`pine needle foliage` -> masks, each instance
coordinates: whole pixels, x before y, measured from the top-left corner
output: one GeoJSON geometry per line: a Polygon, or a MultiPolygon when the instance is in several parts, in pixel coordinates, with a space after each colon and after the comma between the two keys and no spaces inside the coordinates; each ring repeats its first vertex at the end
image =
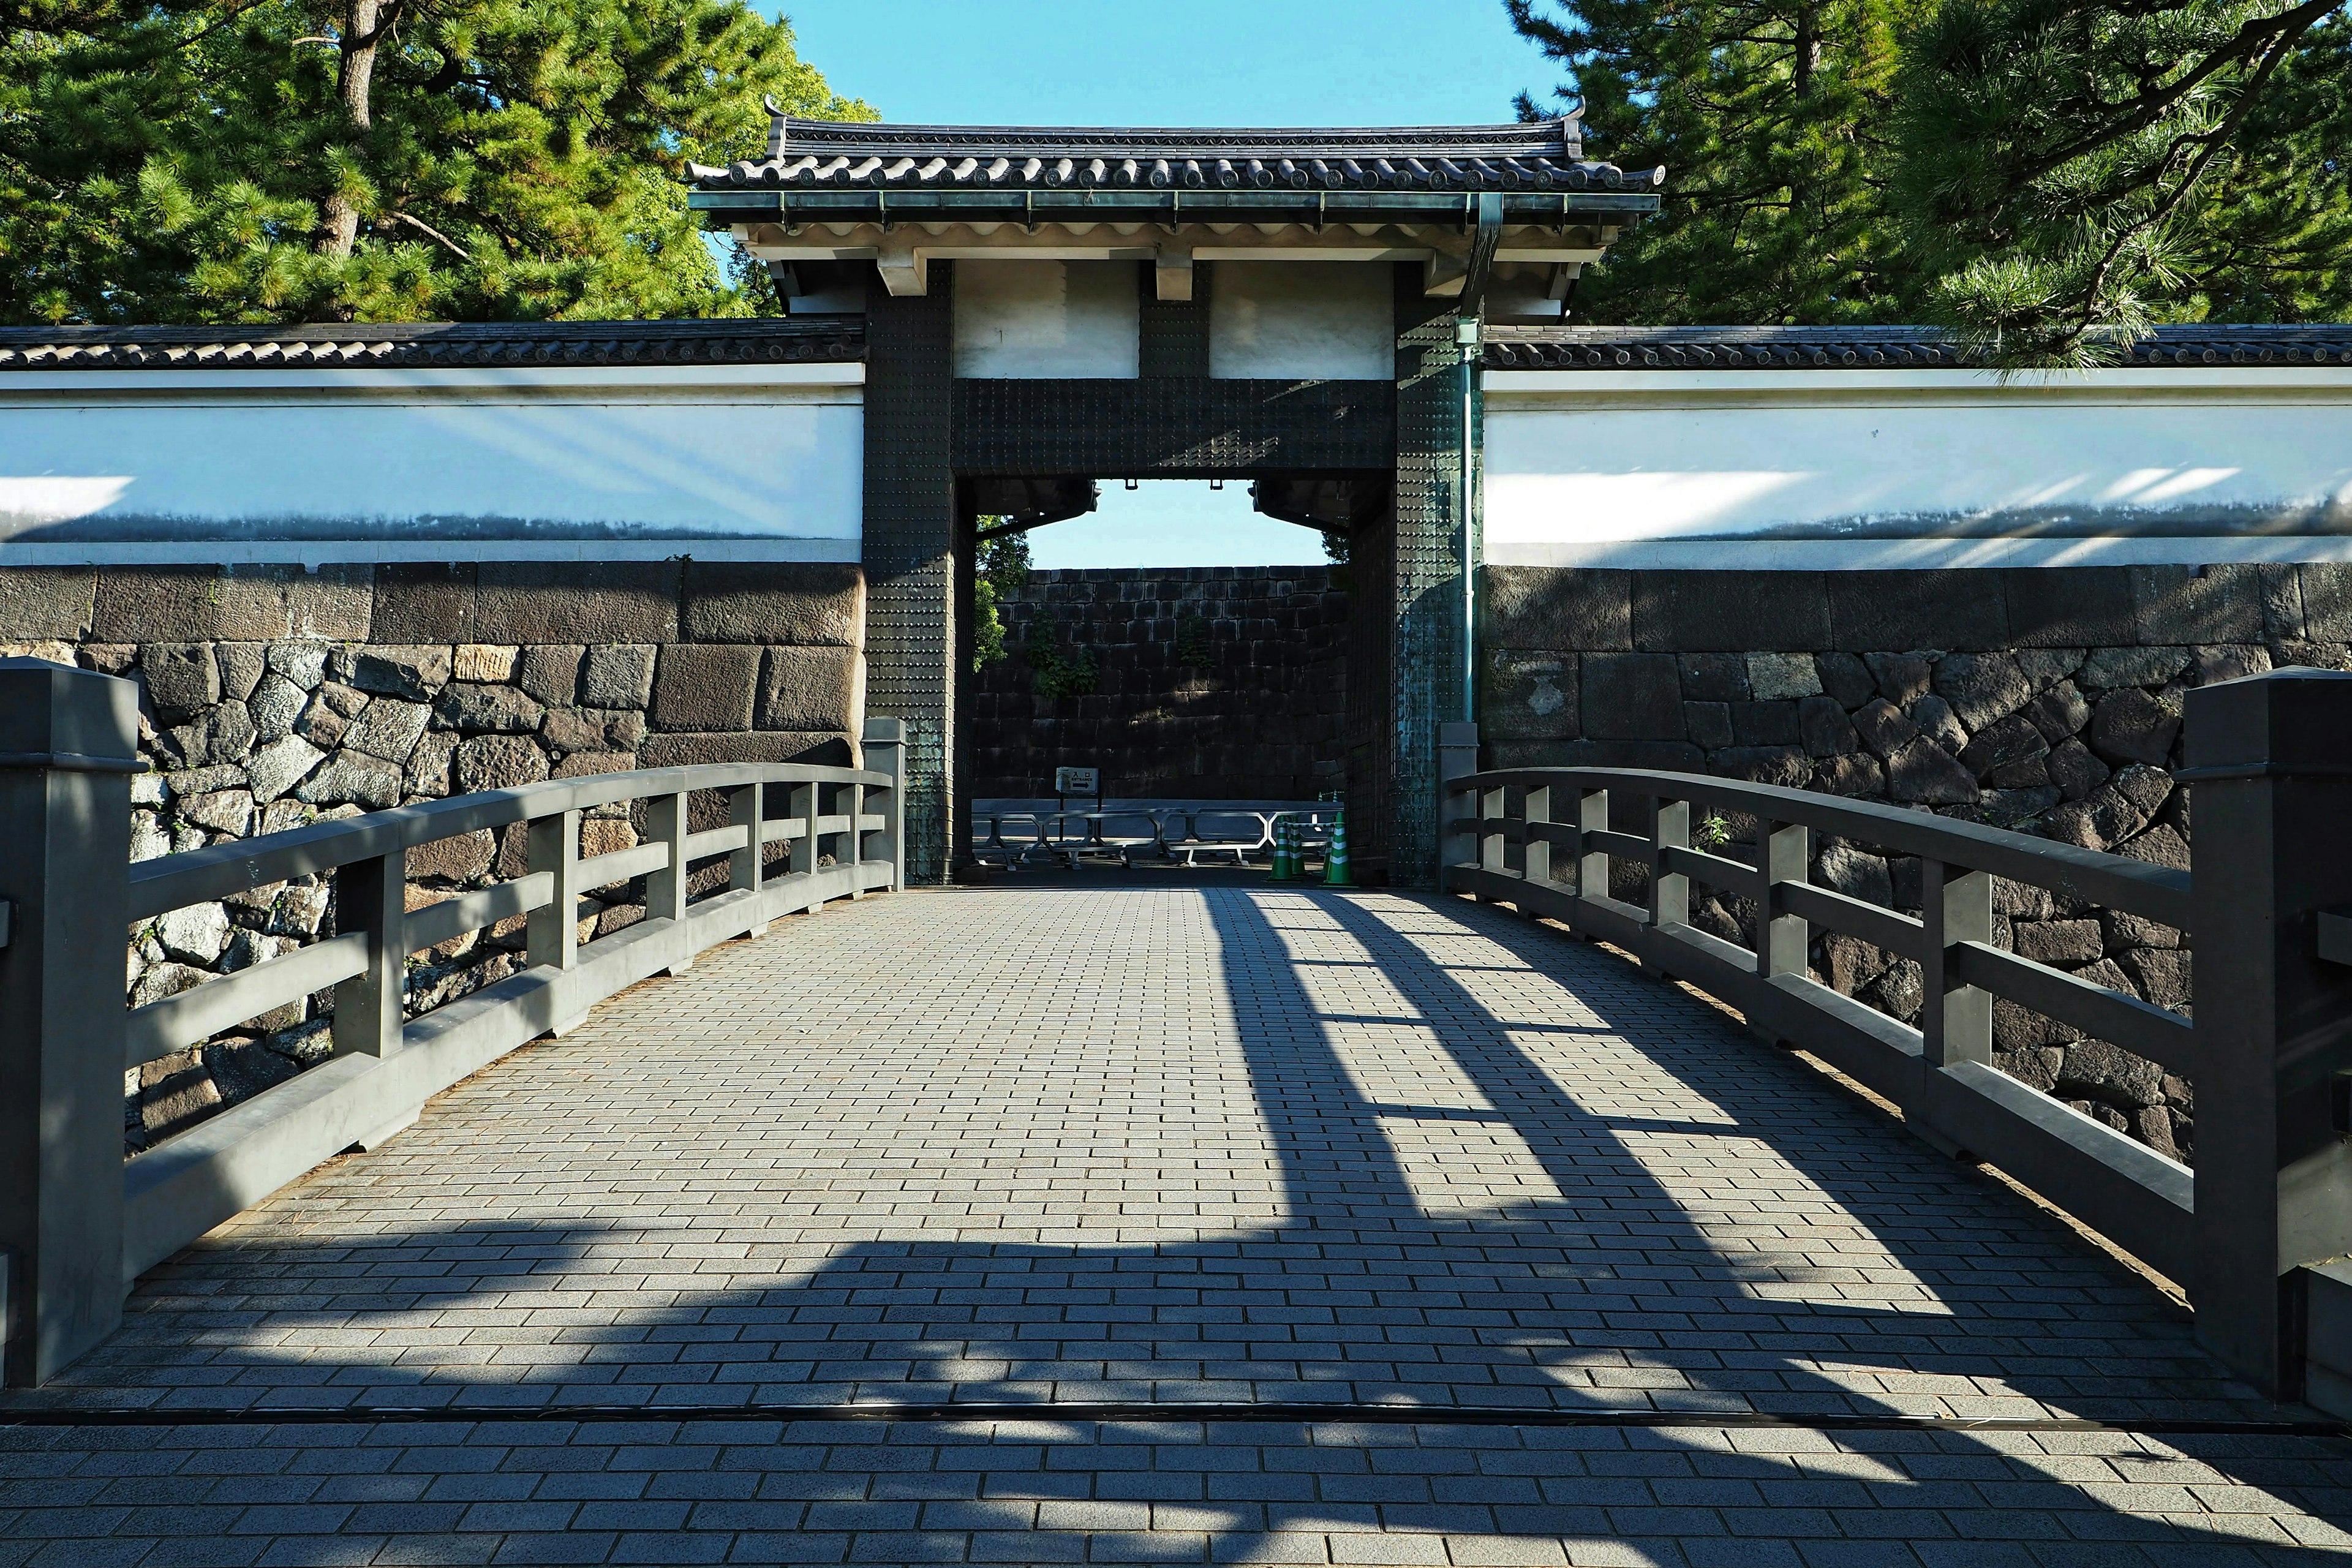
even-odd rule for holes
{"type": "Polygon", "coordinates": [[[1936,277],[1929,310],[2008,366],[2065,368],[2109,362],[2163,320],[2293,321],[2345,310],[2352,224],[2344,173],[2352,127],[2352,47],[2338,0],[1946,0],[1909,44],[1898,82],[1894,198],[1910,250],[1936,277]]]}
{"type": "MultiPolygon", "coordinates": [[[[1579,319],[1633,324],[1877,322],[1916,314],[1922,283],[1900,251],[1884,201],[1898,40],[1927,0],[1506,0],[1514,26],[1569,74],[1558,100],[1580,107],[1587,150],[1627,167],[1667,167],[1662,213],[1623,232],[1605,261],[1580,280],[1573,306],[1579,319]]],[[[1519,95],[1521,117],[1544,114],[1532,93],[1519,95]]]]}
{"type": "Polygon", "coordinates": [[[764,276],[744,258],[722,267],[685,206],[686,161],[722,162],[758,150],[767,124],[763,93],[808,116],[872,118],[795,56],[790,28],[730,0],[0,0],[0,319],[12,322],[252,323],[344,320],[612,318],[745,314],[772,304],[764,276]]]}

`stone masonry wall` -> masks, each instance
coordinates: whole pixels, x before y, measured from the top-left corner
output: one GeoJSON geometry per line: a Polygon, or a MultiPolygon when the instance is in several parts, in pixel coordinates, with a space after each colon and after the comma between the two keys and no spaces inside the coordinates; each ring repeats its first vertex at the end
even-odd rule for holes
{"type": "MultiPolygon", "coordinates": [[[[1702,772],[1907,805],[2186,869],[2190,838],[2190,791],[2171,782],[2179,760],[2181,695],[2189,687],[2292,664],[2352,669],[2352,567],[2244,565],[1880,573],[1649,573],[1500,567],[1484,573],[1482,733],[1489,765],[1625,765],[1702,772]]],[[[2007,1071],[2176,1158],[2193,1153],[2194,1086],[2121,1050],[2002,1001],[1996,1006],[1996,1060],[2007,1071]]],[[[2188,936],[2138,919],[2001,883],[1994,939],[2004,947],[2169,1008],[2188,1011],[2191,994],[2188,936]]],[[[1852,938],[1816,934],[1816,978],[1913,1024],[1922,1006],[1918,967],[1852,938]]],[[[1853,895],[1916,911],[1918,863],[1827,838],[1816,845],[1815,880],[1853,895]]],[[[1694,887],[1695,923],[1752,946],[1754,909],[1694,887]]],[[[1752,823],[1730,821],[1731,854],[1753,862],[1752,823]]],[[[1638,867],[1618,869],[1637,889],[1638,867]]]]}
{"type": "Polygon", "coordinates": [[[1007,627],[1007,657],[977,675],[970,711],[972,795],[986,798],[1049,795],[1056,765],[1098,765],[1109,795],[1307,800],[1341,784],[1348,598],[1321,566],[1036,572],[1002,610],[1007,627]],[[1055,692],[1055,674],[1075,667],[1092,669],[1075,682],[1086,690],[1055,692]]]}
{"type": "MultiPolygon", "coordinates": [[[[128,855],[136,860],[444,795],[634,768],[725,761],[850,762],[861,706],[862,583],[856,566],[659,563],[226,569],[0,570],[0,653],[48,658],[131,679],[141,685],[141,750],[153,770],[136,778],[128,855]]],[[[334,930],[332,879],[304,879],[145,921],[131,935],[127,991],[135,1006],[269,958],[334,930]]],[[[131,1075],[126,1084],[126,1142],[132,1152],[289,1077],[327,1055],[327,993],[131,1075]]],[[[409,1006],[416,1012],[514,973],[523,943],[520,921],[417,954],[409,970],[409,1006]]],[[[520,826],[421,847],[409,859],[411,909],[522,869],[520,826]]],[[[606,934],[642,916],[641,883],[582,900],[582,936],[606,934]]],[[[615,806],[583,824],[583,855],[631,847],[643,825],[615,806]]]]}

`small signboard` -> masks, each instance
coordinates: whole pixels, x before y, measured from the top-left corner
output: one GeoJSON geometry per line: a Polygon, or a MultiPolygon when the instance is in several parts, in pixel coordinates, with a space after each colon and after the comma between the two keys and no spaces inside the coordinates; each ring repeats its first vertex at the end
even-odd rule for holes
{"type": "Polygon", "coordinates": [[[1096,767],[1059,766],[1055,773],[1055,793],[1059,795],[1098,795],[1100,792],[1099,770],[1096,767]]]}

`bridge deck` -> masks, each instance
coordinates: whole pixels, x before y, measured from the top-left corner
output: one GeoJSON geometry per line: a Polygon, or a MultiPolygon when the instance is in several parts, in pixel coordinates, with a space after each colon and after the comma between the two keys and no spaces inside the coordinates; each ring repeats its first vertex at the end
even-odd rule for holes
{"type": "Polygon", "coordinates": [[[2179,1309],[1989,1177],[1944,1160],[1805,1064],[1759,1047],[1705,1003],[1553,931],[1475,905],[1387,894],[1160,888],[899,894],[792,921],[606,1004],[586,1026],[459,1084],[386,1148],[333,1162],[145,1279],[122,1333],[33,1404],[154,1411],[152,1423],[0,1428],[0,1562],[992,1561],[1940,1564],[2303,1562],[2351,1550],[2352,1447],[2332,1437],[2079,1431],[2059,1421],[2275,1417],[2197,1351],[2179,1309]],[[748,1408],[868,1401],[1361,1403],[1526,1409],[1525,1423],[1255,1420],[1234,1407],[1150,1419],[853,1421],[748,1408]],[[1835,1417],[1892,1414],[2028,1422],[2007,1430],[1830,1430],[1835,1417]],[[297,1421],[288,1407],[451,1407],[448,1419],[297,1421]],[[1620,1412],[1621,1425],[1545,1425],[1554,1412],[1620,1412]],[[656,1406],[642,1417],[581,1418],[580,1405],[656,1406]]]}

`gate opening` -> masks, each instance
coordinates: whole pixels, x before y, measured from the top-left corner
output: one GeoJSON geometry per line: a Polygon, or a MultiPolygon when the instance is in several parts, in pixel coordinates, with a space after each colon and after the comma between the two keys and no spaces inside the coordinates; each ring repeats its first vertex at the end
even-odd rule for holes
{"type": "MultiPolygon", "coordinates": [[[[1348,804],[1351,828],[1369,824],[1388,706],[1385,555],[1389,475],[1208,479],[977,479],[964,481],[957,738],[964,802],[958,866],[970,874],[1114,869],[1266,870],[1276,813],[1312,814],[1318,824],[1348,804]]],[[[1375,875],[1375,845],[1350,855],[1375,875]]]]}

